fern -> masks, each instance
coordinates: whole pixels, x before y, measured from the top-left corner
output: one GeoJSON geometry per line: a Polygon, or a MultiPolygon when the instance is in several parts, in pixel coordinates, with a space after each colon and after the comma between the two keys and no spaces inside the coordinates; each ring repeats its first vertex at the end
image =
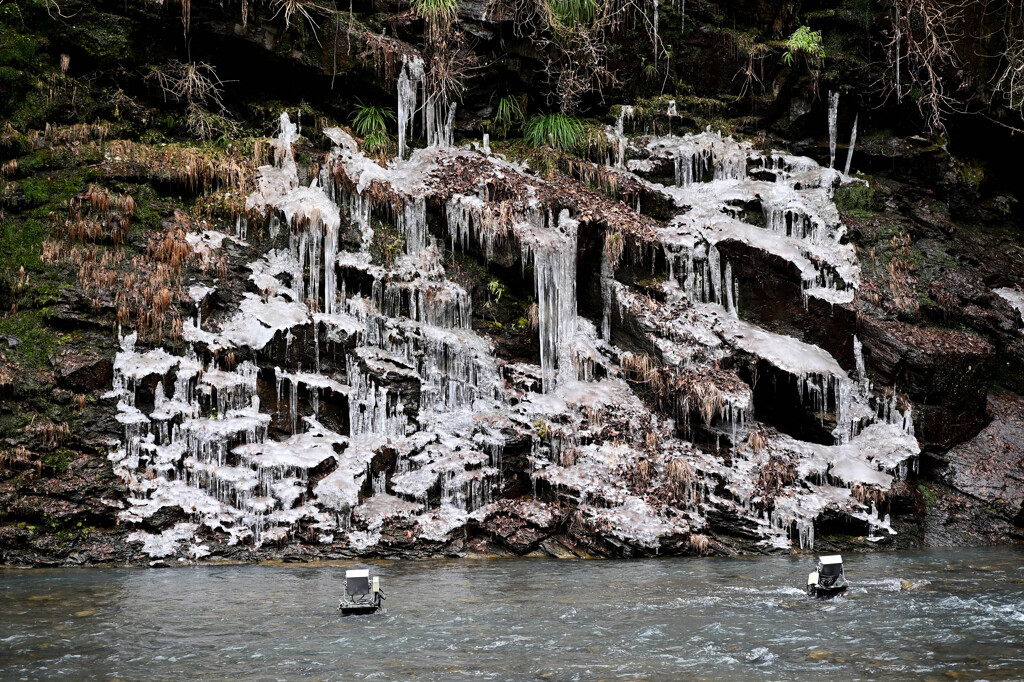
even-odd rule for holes
{"type": "Polygon", "coordinates": [[[821,62],[826,56],[822,41],[822,35],[820,31],[812,31],[808,26],[799,26],[787,41],[787,51],[783,54],[782,61],[787,66],[793,66],[796,56],[803,55],[811,62],[816,64],[821,62]]]}

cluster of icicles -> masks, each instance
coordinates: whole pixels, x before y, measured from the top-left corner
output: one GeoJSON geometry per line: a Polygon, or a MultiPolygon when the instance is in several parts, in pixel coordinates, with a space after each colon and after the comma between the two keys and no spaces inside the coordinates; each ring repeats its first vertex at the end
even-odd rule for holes
{"type": "MultiPolygon", "coordinates": [[[[163,507],[178,507],[193,519],[158,534],[135,533],[151,557],[181,553],[200,558],[210,549],[190,539],[203,528],[227,534],[230,544],[249,539],[256,545],[285,540],[300,522],[322,542],[333,542],[340,533],[353,548],[374,544],[382,521],[394,515],[416,517],[423,537],[441,539],[473,510],[487,503],[498,478],[502,440],[474,424],[474,416],[499,403],[497,368],[488,343],[471,331],[472,303],[466,291],[445,278],[427,231],[423,201],[412,201],[396,219],[406,239],[401,275],[370,264],[367,243],[358,254],[338,251],[342,209],[350,207],[354,223],[370,226],[366,211],[361,222],[357,198],[348,197],[324,175],[307,187],[300,186],[292,148],[298,128],[283,114],[273,166],[261,168],[260,184],[249,205],[271,211],[270,237],[288,228],[288,248],[274,249],[249,265],[252,281],[261,294],[245,294],[236,314],[218,325],[204,324],[198,312],[217,287],[192,286],[197,315],[184,329],[191,349],[179,356],[162,349],[136,350],[134,334],[125,337],[115,362],[114,396],[126,437],[110,457],[133,494],[121,517],[141,524],[163,507]],[[421,433],[434,429],[445,436],[414,450],[400,445],[412,434],[403,395],[380,380],[382,374],[406,374],[419,384],[419,404],[414,406],[421,433]],[[382,445],[399,443],[399,462],[390,483],[402,498],[386,494],[368,467],[382,445]],[[290,370],[269,366],[276,341],[284,340],[286,363],[300,336],[312,336],[313,366],[290,370]],[[246,361],[229,371],[201,359],[208,351],[244,347],[254,351],[261,367],[246,361]],[[320,411],[329,404],[347,404],[347,433],[337,433],[320,423],[320,411]],[[339,268],[360,270],[373,278],[370,294],[348,293],[339,268]],[[321,351],[344,352],[344,370],[321,372],[321,351]],[[272,378],[276,398],[273,405],[261,405],[258,395],[261,371],[272,378]],[[334,471],[310,487],[309,472],[334,457],[334,471]],[[154,405],[145,411],[136,406],[137,395],[156,381],[154,405]],[[441,507],[428,510],[427,498],[434,487],[441,487],[441,507]],[[281,441],[268,438],[273,420],[290,436],[281,441]],[[371,485],[376,494],[360,506],[361,492],[371,485]],[[365,528],[352,531],[353,518],[365,528]]],[[[238,241],[249,227],[240,222],[233,238],[238,241]]]]}
{"type": "MultiPolygon", "coordinates": [[[[736,242],[789,263],[801,274],[804,306],[813,298],[831,304],[850,302],[859,283],[859,266],[852,246],[841,243],[845,229],[832,199],[838,185],[858,181],[848,176],[856,134],[855,120],[844,174],[835,170],[838,94],[829,97],[830,167],[822,168],[813,159],[757,150],[716,133],[645,138],[640,158],[624,162],[627,145],[623,124],[633,113],[625,106],[607,137],[617,143],[615,166],[631,170],[653,192],[663,194],[679,208],[679,214],[657,231],[669,269],[667,321],[649,320],[652,334],[666,333],[675,345],[685,337],[704,349],[703,362],[718,360],[726,347],[752,355],[793,378],[801,401],[824,420],[828,411],[834,413],[833,447],[799,442],[786,437],[768,445],[768,450],[797,456],[805,494],[777,498],[770,513],[760,517],[769,530],[779,531],[772,543],[784,548],[792,537],[801,547],[814,545],[814,519],[827,507],[839,508],[876,530],[892,531],[887,519],[845,503],[854,484],[876,485],[886,490],[894,476],[903,478],[919,452],[910,408],[898,410],[895,390],[888,401],[877,398],[868,379],[859,340],[852,338],[857,373],[852,378],[828,353],[792,338],[771,333],[739,320],[738,287],[731,264],[718,249],[723,242],[736,242]],[[660,161],[671,163],[674,183],[667,185],[652,181],[662,174],[660,161]],[[674,321],[670,310],[675,299],[693,304],[674,321]],[[750,221],[750,209],[761,211],[760,221],[750,221]]],[[[726,468],[705,459],[706,472],[726,481],[731,500],[711,495],[714,503],[750,516],[759,500],[752,484],[763,457],[750,458],[743,448],[734,451],[734,466],[726,468]]],[[[750,394],[723,396],[718,416],[720,427],[735,444],[738,428],[742,433],[750,406],[750,394]]],[[[605,296],[606,321],[613,295],[626,310],[636,296],[613,282],[605,296]]],[[[668,363],[693,368],[693,353],[665,353],[668,363]]],[[[669,103],[668,116],[674,115],[674,102],[669,103]]]]}
{"type": "MultiPolygon", "coordinates": [[[[363,550],[376,544],[387,519],[408,518],[421,538],[440,541],[486,510],[502,489],[501,459],[506,437],[534,439],[534,477],[577,490],[581,505],[603,485],[603,503],[586,508],[623,537],[656,548],[660,535],[699,525],[698,494],[689,495],[688,522],[672,521],[614,480],[621,463],[637,456],[623,445],[547,437],[537,425],[568,410],[578,417],[612,407],[643,411],[611,360],[611,313],[630,314],[627,295],[606,259],[600,272],[604,312],[599,329],[576,313],[576,252],[579,224],[566,210],[553,210],[533,198],[511,227],[524,269],[532,264],[540,351],[539,394],[513,405],[490,340],[472,331],[472,298],[444,274],[442,250],[473,247],[487,257],[493,256],[495,228],[483,185],[479,195],[454,195],[446,200],[447,245],[430,234],[427,225],[428,174],[440,159],[479,154],[451,148],[454,104],[426,95],[421,59],[406,58],[398,79],[399,158],[385,169],[362,154],[353,138],[340,129],[324,131],[336,145],[321,172],[308,186],[300,185],[293,149],[299,129],[283,114],[272,166],[263,167],[249,207],[267,212],[271,240],[287,230],[287,248],[272,249],[248,265],[258,294],[245,293],[235,313],[205,324],[198,312],[217,288],[193,286],[197,318],[184,329],[190,350],[176,356],[163,349],[138,350],[134,334],[125,337],[115,362],[114,396],[125,435],[110,457],[132,494],[122,518],[142,524],[162,508],[179,507],[190,519],[162,532],[133,534],[151,556],[208,554],[203,533],[224,533],[228,542],[279,543],[302,527],[307,539],[363,550]],[[374,182],[386,186],[401,203],[378,217],[393,223],[404,237],[404,254],[388,268],[370,262],[374,207],[366,189],[374,182]],[[254,360],[229,369],[206,360],[213,351],[245,348],[254,360]],[[349,222],[361,232],[361,246],[352,252],[340,249],[342,231],[349,222]],[[373,462],[384,446],[398,455],[389,471],[374,473],[373,462]],[[406,156],[418,113],[428,146],[406,156]],[[345,404],[345,427],[328,428],[324,409],[345,404]],[[312,365],[302,368],[292,354],[297,344],[312,345],[312,365]],[[348,274],[372,283],[369,292],[349,291],[348,274]],[[585,460],[562,462],[570,445],[585,460]],[[412,404],[402,382],[419,386],[412,404]],[[154,395],[152,407],[138,405],[141,393],[154,395]],[[331,458],[330,474],[309,481],[331,458]],[[594,382],[599,365],[608,377],[594,382]]],[[[776,505],[766,529],[767,542],[778,543],[797,527],[800,543],[813,542],[813,519],[828,502],[822,490],[846,491],[838,482],[886,484],[879,467],[897,468],[917,451],[871,425],[901,420],[904,434],[913,432],[908,412],[880,418],[862,367],[853,381],[832,361],[803,369],[798,347],[739,321],[732,267],[714,246],[724,233],[792,258],[807,275],[807,295],[842,301],[857,285],[856,259],[839,244],[842,229],[830,200],[838,174],[805,159],[763,154],[756,163],[775,180],[752,180],[750,147],[707,133],[649,141],[647,155],[673,160],[676,186],[654,188],[689,208],[659,234],[672,271],[667,288],[708,311],[721,310],[717,333],[733,337],[734,344],[800,378],[802,394],[823,411],[832,403],[837,411],[836,446],[781,443],[816,463],[806,474],[820,477],[816,489],[793,499],[818,501],[802,510],[776,505]],[[751,195],[759,190],[767,228],[746,226],[730,208],[732,199],[751,195]],[[890,456],[867,461],[845,445],[875,437],[890,456]]],[[[752,462],[726,471],[710,457],[673,440],[712,490],[711,477],[733,477],[736,503],[754,514],[741,477],[753,477],[752,462]]],[[[749,422],[750,394],[726,395],[719,415],[735,445],[749,422]]],[[[640,171],[628,155],[622,115],[615,129],[615,167],[640,171]]],[[[524,169],[484,152],[495,173],[522,173],[524,169]]],[[[244,244],[250,227],[240,221],[232,238],[244,244]]],[[[681,347],[665,352],[685,363],[690,351],[681,347]]],[[[509,374],[529,375],[530,367],[509,366],[509,374]]],[[[709,492],[702,503],[718,503],[709,492]]]]}

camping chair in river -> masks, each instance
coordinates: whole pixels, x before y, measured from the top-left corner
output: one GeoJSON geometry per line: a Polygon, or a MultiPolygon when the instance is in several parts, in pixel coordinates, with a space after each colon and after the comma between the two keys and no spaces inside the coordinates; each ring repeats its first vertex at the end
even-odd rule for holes
{"type": "Polygon", "coordinates": [[[374,613],[380,609],[383,601],[386,597],[379,587],[379,578],[373,577],[371,581],[368,569],[355,569],[346,571],[345,584],[345,595],[342,599],[339,608],[343,615],[354,615],[374,613]]]}

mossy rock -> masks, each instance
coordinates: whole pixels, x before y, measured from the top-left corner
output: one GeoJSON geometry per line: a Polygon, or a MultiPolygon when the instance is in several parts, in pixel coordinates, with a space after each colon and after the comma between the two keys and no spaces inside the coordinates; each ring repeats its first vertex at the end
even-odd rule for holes
{"type": "Polygon", "coordinates": [[[71,37],[79,48],[83,50],[88,58],[99,66],[109,66],[119,64],[131,50],[131,34],[128,28],[131,24],[125,21],[124,17],[102,13],[93,13],[86,21],[75,24],[71,32],[71,37]]]}
{"type": "Polygon", "coordinates": [[[836,190],[834,200],[837,208],[844,213],[867,212],[876,213],[884,210],[884,195],[869,184],[857,182],[842,186],[836,190]]]}

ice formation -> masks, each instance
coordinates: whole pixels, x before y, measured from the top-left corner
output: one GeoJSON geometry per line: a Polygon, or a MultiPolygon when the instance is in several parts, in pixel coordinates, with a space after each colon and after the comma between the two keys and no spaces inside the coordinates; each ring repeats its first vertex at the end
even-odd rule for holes
{"type": "Polygon", "coordinates": [[[994,289],[993,291],[1005,300],[1016,310],[1024,322],[1024,289],[1006,287],[994,289]]]}
{"type": "Polygon", "coordinates": [[[859,118],[859,113],[855,115],[855,117],[851,132],[851,136],[844,171],[844,175],[849,175],[851,170],[852,160],[857,138],[857,129],[859,118]]]}
{"type": "Polygon", "coordinates": [[[830,91],[829,96],[828,123],[829,131],[829,137],[830,159],[829,168],[835,168],[835,162],[837,143],[837,125],[838,113],[839,93],[830,91]]]}
{"type": "MultiPolygon", "coordinates": [[[[246,225],[246,234],[266,228],[271,246],[250,261],[248,287],[233,309],[197,313],[213,289],[198,283],[189,289],[197,314],[184,328],[185,350],[143,349],[134,334],[123,337],[111,393],[125,437],[109,456],[132,494],[122,519],[144,526],[165,508],[181,512],[174,526],[132,534],[149,556],[205,556],[210,537],[229,543],[274,544],[293,536],[358,552],[373,552],[394,527],[424,542],[445,542],[471,523],[485,523],[525,475],[531,493],[516,493],[522,514],[540,524],[555,524],[553,500],[570,501],[578,511],[571,522],[649,552],[671,538],[696,537],[707,530],[709,513],[727,516],[772,547],[812,546],[815,520],[826,511],[841,513],[874,533],[892,530],[873,505],[918,455],[910,411],[880,398],[868,381],[858,341],[850,338],[857,365],[849,372],[821,348],[740,320],[739,271],[723,246],[734,243],[793,266],[806,302],[847,303],[859,285],[859,267],[831,198],[843,175],[806,158],[761,151],[713,132],[630,141],[622,127],[632,110],[624,106],[609,136],[615,143],[614,171],[676,210],[673,219],[636,228],[632,210],[587,206],[501,156],[451,147],[453,106],[423,94],[422,60],[406,58],[398,80],[399,156],[386,167],[364,156],[353,136],[338,128],[324,131],[334,146],[317,177],[302,185],[293,151],[299,129],[283,114],[272,165],[264,166],[247,206],[266,217],[246,225]],[[448,276],[446,250],[518,268],[536,296],[537,363],[505,360],[474,324],[472,294],[448,276]],[[818,418],[831,443],[806,442],[774,431],[757,422],[754,384],[723,368],[739,362],[792,387],[801,408],[818,418]],[[651,297],[620,279],[612,239],[628,239],[647,254],[663,254],[668,277],[651,297]],[[606,242],[600,265],[601,320],[592,322],[578,308],[578,286],[589,286],[590,274],[577,272],[583,240],[598,229],[606,242]],[[386,265],[371,258],[374,219],[393,225],[403,237],[403,251],[386,265]],[[642,337],[652,361],[612,343],[616,329],[642,337]],[[416,111],[422,110],[427,147],[407,153],[416,111]],[[527,449],[528,471],[515,471],[504,456],[510,446],[527,449]],[[659,386],[667,414],[652,409],[639,393],[659,386]],[[657,183],[659,165],[673,182],[657,183]],[[685,436],[703,432],[701,445],[685,436]]],[[[190,239],[196,251],[220,249],[230,236],[205,232],[190,239]]]]}

